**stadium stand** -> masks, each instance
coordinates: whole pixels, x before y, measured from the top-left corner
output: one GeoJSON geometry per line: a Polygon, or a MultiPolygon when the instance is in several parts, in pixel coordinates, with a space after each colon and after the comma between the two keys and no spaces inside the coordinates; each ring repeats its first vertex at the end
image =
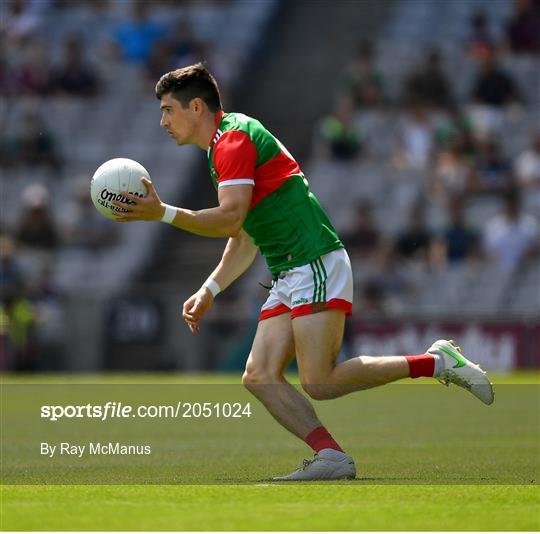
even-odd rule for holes
{"type": "MultiPolygon", "coordinates": [[[[537,137],[540,126],[540,63],[538,42],[518,50],[511,43],[511,22],[519,11],[533,25],[540,12],[539,2],[490,1],[444,2],[415,0],[393,3],[392,12],[372,43],[362,40],[348,61],[342,61],[342,75],[337,77],[334,104],[329,100],[326,108],[338,111],[322,119],[314,132],[311,156],[303,167],[312,187],[346,241],[354,243],[357,206],[369,204],[374,221],[372,230],[379,238],[368,254],[350,249],[355,277],[355,311],[356,325],[372,321],[461,322],[536,324],[540,315],[540,190],[537,137]],[[425,206],[425,229],[408,240],[419,244],[426,240],[422,253],[400,258],[397,250],[412,207],[419,203],[425,206]],[[520,201],[512,219],[504,215],[507,198],[517,195],[520,201]],[[344,95],[357,101],[353,119],[343,104],[344,95]],[[356,98],[360,89],[377,98],[356,98]],[[474,34],[480,16],[483,35],[474,34]],[[468,247],[458,258],[455,254],[456,247],[468,247]],[[455,225],[456,204],[460,222],[455,225]],[[343,135],[329,138],[328,132],[343,135]]],[[[244,282],[246,289],[265,276],[262,262],[244,282]]],[[[371,350],[360,343],[356,350],[371,350]]]]}
{"type": "MultiPolygon", "coordinates": [[[[1,216],[2,231],[10,252],[21,266],[24,282],[18,291],[20,298],[32,300],[34,286],[46,271],[52,285],[68,296],[92,295],[110,298],[126,289],[136,275],[148,265],[153,243],[159,233],[159,225],[134,224],[116,227],[94,216],[84,223],[99,232],[100,222],[110,228],[104,246],[76,246],[73,226],[77,217],[77,197],[81,195],[81,182],[86,182],[88,188],[91,175],[102,162],[115,157],[127,157],[137,160],[150,169],[163,198],[176,198],[184,189],[194,163],[195,149],[179,150],[164,138],[159,126],[159,109],[152,90],[157,79],[148,80],[146,60],[155,46],[166,42],[170,52],[170,68],[201,59],[217,64],[224,93],[239,76],[267,18],[271,15],[275,2],[254,3],[243,0],[212,2],[126,2],[122,0],[65,2],[53,0],[14,1],[0,5],[0,36],[2,53],[0,76],[2,137],[0,143],[2,211],[1,216]],[[43,232],[19,231],[20,221],[40,226],[40,219],[25,214],[30,208],[24,197],[35,197],[29,201],[46,211],[49,226],[63,229],[55,233],[55,247],[45,255],[38,248],[43,232]],[[179,42],[172,40],[174,24],[189,24],[198,48],[191,56],[178,57],[179,42]],[[129,45],[136,48],[132,53],[126,50],[129,45]]],[[[32,319],[34,326],[41,324],[38,315],[32,319]]]]}
{"type": "MultiPolygon", "coordinates": [[[[534,286],[534,273],[538,273],[539,213],[537,202],[538,183],[526,189],[512,170],[519,156],[527,151],[532,165],[533,138],[540,125],[539,95],[540,91],[538,48],[516,51],[506,45],[506,29],[509,20],[522,4],[503,0],[492,2],[434,2],[414,0],[409,2],[397,2],[392,16],[373,46],[376,52],[376,69],[380,74],[386,102],[366,108],[365,102],[356,112],[357,131],[366,145],[363,161],[344,164],[316,150],[307,171],[314,190],[321,198],[339,228],[345,230],[351,218],[350,209],[362,199],[370,199],[383,237],[393,243],[403,227],[409,207],[420,200],[426,205],[427,226],[434,236],[440,236],[447,249],[443,233],[449,218],[449,206],[455,197],[460,197],[465,209],[465,223],[479,235],[486,236],[491,221],[502,216],[504,199],[509,189],[518,188],[523,203],[516,220],[526,219],[530,228],[530,237],[521,256],[506,269],[490,252],[490,247],[483,240],[473,256],[462,262],[449,262],[444,249],[442,258],[437,255],[437,242],[416,268],[423,270],[414,294],[403,293],[401,306],[395,307],[397,316],[432,315],[451,317],[456,314],[497,318],[514,316],[535,318],[540,310],[539,286],[534,286]],[[472,57],[466,45],[471,37],[469,21],[481,10],[486,12],[495,44],[480,59],[472,57]],[[434,86],[440,95],[444,86],[457,97],[454,107],[448,98],[435,103],[426,92],[411,95],[411,82],[418,89],[434,86]],[[418,69],[426,50],[440,50],[440,70],[418,69]],[[471,131],[445,143],[444,137],[457,134],[448,132],[455,117],[460,117],[471,131]],[[505,78],[498,83],[501,75],[481,81],[492,65],[498,64],[505,78]],[[430,185],[438,180],[443,194],[436,194],[430,185]],[[460,76],[447,76],[458,69],[460,76]],[[455,150],[449,143],[462,143],[455,150]]],[[[363,286],[358,280],[357,294],[362,294],[363,286]]],[[[530,17],[535,17],[533,5],[531,1],[530,17]]],[[[520,233],[513,225],[514,239],[520,233]]]]}
{"type": "MultiPolygon", "coordinates": [[[[320,62],[327,85],[317,84],[319,73],[310,63],[298,74],[299,47],[288,61],[274,61],[255,97],[266,101],[258,106],[275,113],[275,132],[299,158],[312,187],[346,241],[358,244],[358,211],[369,205],[372,244],[368,255],[362,245],[350,247],[355,275],[355,316],[361,320],[537,321],[540,314],[540,182],[538,137],[540,128],[540,47],[531,30],[540,8],[537,0],[478,0],[447,2],[411,0],[385,2],[384,17],[373,15],[373,38],[352,3],[334,12],[340,23],[328,24],[320,62]],[[315,83],[300,110],[280,109],[280,96],[302,84],[302,77],[315,83]],[[404,254],[406,225],[415,206],[423,205],[421,228],[412,229],[408,244],[421,240],[424,245],[404,254]],[[506,239],[515,244],[519,238],[521,247],[510,262],[496,256],[506,239]],[[505,218],[505,203],[517,190],[520,200],[514,219],[505,218]],[[284,117],[298,121],[298,128],[283,137],[284,117]],[[320,120],[311,128],[309,114],[315,109],[320,120]],[[300,148],[312,138],[309,158],[300,148]],[[277,77],[280,68],[287,74],[287,85],[277,77]],[[343,38],[354,34],[355,44],[343,38]]],[[[2,205],[2,260],[11,281],[25,279],[25,287],[48,287],[51,298],[51,347],[63,344],[55,324],[63,312],[71,326],[63,341],[71,345],[80,333],[102,340],[81,349],[67,368],[136,367],[139,363],[120,356],[113,364],[101,359],[106,336],[100,336],[112,297],[132,292],[164,302],[164,334],[157,350],[165,352],[159,366],[185,368],[225,365],[248,335],[265,292],[253,294],[258,282],[269,278],[261,260],[221,298],[208,322],[208,341],[193,341],[175,331],[180,297],[174,290],[198,287],[216,256],[216,245],[191,239],[178,250],[162,225],[135,223],[104,233],[100,217],[92,219],[92,239],[84,242],[76,230],[85,208],[80,186],[105,159],[122,156],[138,160],[150,170],[164,199],[183,198],[200,156],[193,147],[180,150],[161,136],[152,88],[156,74],[179,62],[205,57],[221,83],[227,104],[234,101],[238,111],[252,112],[234,97],[239,80],[251,91],[257,82],[243,77],[246,67],[253,67],[251,52],[261,46],[260,63],[272,56],[263,30],[281,5],[278,1],[153,2],[147,23],[150,43],[144,51],[127,51],[140,27],[131,20],[138,10],[136,1],[29,1],[2,3],[0,76],[2,135],[0,146],[2,205]],[[46,206],[60,243],[50,251],[35,251],[16,236],[18,225],[31,204],[46,206]],[[79,65],[80,79],[66,80],[60,73],[70,54],[79,65]],[[93,91],[77,93],[81,80],[89,80],[93,91]],[[160,283],[145,287],[151,273],[156,273],[160,283]],[[155,39],[155,27],[163,33],[163,39],[155,39]],[[81,312],[81,296],[89,305],[81,312]],[[184,347],[190,356],[177,354],[184,347]]],[[[300,3],[283,8],[291,26],[274,21],[272,34],[277,51],[303,38],[307,48],[317,35],[316,20],[304,24],[300,3]]],[[[17,316],[23,332],[34,321],[28,302],[38,302],[44,290],[12,289],[21,285],[1,281],[19,300],[17,316]]],[[[47,367],[24,356],[25,368],[47,367]]]]}

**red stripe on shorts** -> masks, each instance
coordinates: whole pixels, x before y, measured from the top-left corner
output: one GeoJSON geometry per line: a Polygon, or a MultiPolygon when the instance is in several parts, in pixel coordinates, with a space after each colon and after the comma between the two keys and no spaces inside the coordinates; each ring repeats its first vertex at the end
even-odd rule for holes
{"type": "Polygon", "coordinates": [[[290,308],[283,304],[279,304],[278,306],[272,308],[261,310],[259,317],[259,321],[261,321],[281,314],[290,312],[290,308]]]}
{"type": "Polygon", "coordinates": [[[344,311],[346,315],[352,315],[352,304],[344,299],[334,298],[324,303],[317,303],[314,309],[313,304],[305,304],[293,308],[291,312],[291,319],[301,316],[308,315],[322,311],[336,309],[344,311]]]}

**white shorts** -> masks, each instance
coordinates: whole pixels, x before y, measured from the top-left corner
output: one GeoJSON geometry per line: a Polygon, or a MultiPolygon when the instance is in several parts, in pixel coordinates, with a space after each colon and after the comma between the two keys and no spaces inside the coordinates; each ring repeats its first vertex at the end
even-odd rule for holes
{"type": "Polygon", "coordinates": [[[273,284],[269,295],[260,312],[259,321],[285,313],[290,313],[291,319],[299,316],[306,315],[332,309],[342,310],[348,315],[352,313],[353,291],[353,281],[351,265],[348,255],[344,248],[339,248],[307,264],[282,272],[273,284]]]}

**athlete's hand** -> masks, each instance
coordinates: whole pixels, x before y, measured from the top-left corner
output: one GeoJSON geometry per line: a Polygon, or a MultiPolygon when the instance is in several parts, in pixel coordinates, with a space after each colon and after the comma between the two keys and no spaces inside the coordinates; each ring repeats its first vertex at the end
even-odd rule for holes
{"type": "Polygon", "coordinates": [[[192,333],[198,333],[200,329],[200,322],[202,318],[212,305],[214,300],[214,297],[208,288],[202,287],[183,304],[183,317],[190,329],[192,333]]]}
{"type": "Polygon", "coordinates": [[[120,192],[129,202],[124,202],[114,201],[113,204],[129,211],[119,215],[116,219],[117,222],[148,221],[160,221],[164,214],[165,208],[156,191],[152,182],[145,177],[141,177],[141,181],[145,186],[147,190],[147,197],[139,197],[126,192],[120,192]]]}

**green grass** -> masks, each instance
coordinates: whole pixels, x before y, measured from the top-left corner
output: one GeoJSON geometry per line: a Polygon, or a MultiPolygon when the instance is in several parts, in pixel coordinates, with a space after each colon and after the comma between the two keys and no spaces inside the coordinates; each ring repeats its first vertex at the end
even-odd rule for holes
{"type": "Polygon", "coordinates": [[[327,486],[295,485],[290,486],[19,486],[4,488],[3,505],[4,521],[3,528],[7,530],[182,530],[206,530],[215,531],[238,530],[421,530],[539,530],[537,487],[515,486],[508,487],[494,486],[327,486]]]}
{"type": "MultiPolygon", "coordinates": [[[[154,384],[241,384],[241,373],[187,373],[177,374],[169,372],[163,373],[139,373],[135,372],[129,373],[116,373],[112,372],[105,375],[88,373],[82,374],[71,374],[43,373],[39,375],[22,373],[0,376],[0,383],[8,384],[15,383],[44,384],[48,383],[57,384],[71,383],[80,384],[116,384],[120,383],[133,384],[145,383],[154,384]]],[[[489,374],[491,380],[496,384],[540,384],[540,372],[536,370],[520,370],[510,374],[494,373],[489,374]]],[[[433,379],[417,379],[413,381],[407,380],[402,381],[403,384],[433,383],[433,379]]],[[[296,374],[288,374],[287,379],[294,383],[298,383],[298,378],[296,374]]]]}
{"type": "MultiPolygon", "coordinates": [[[[35,408],[34,394],[46,399],[48,388],[20,387],[24,384],[66,384],[58,394],[72,400],[77,392],[72,383],[109,384],[93,395],[116,399],[134,395],[128,387],[118,388],[118,384],[158,384],[163,398],[180,395],[215,399],[246,394],[241,387],[220,384],[238,384],[238,376],[202,375],[13,376],[3,378],[2,449],[1,530],[463,530],[540,530],[538,385],[538,373],[521,373],[496,377],[496,404],[487,408],[459,389],[421,384],[416,387],[397,385],[374,389],[332,401],[315,403],[319,415],[338,439],[357,460],[358,480],[337,483],[293,484],[268,482],[268,476],[290,472],[310,452],[305,445],[280,429],[261,407],[253,403],[254,417],[248,421],[194,421],[173,425],[169,421],[153,427],[126,425],[118,437],[128,439],[142,431],[153,433],[157,461],[141,462],[109,460],[52,464],[31,455],[33,439],[51,426],[37,421],[29,425],[26,418],[35,408]],[[195,384],[200,386],[175,387],[164,384],[195,384]]],[[[81,440],[94,439],[99,427],[66,424],[63,428],[75,432],[81,440]]],[[[134,389],[142,400],[155,398],[156,390],[150,389],[134,389]]]]}

